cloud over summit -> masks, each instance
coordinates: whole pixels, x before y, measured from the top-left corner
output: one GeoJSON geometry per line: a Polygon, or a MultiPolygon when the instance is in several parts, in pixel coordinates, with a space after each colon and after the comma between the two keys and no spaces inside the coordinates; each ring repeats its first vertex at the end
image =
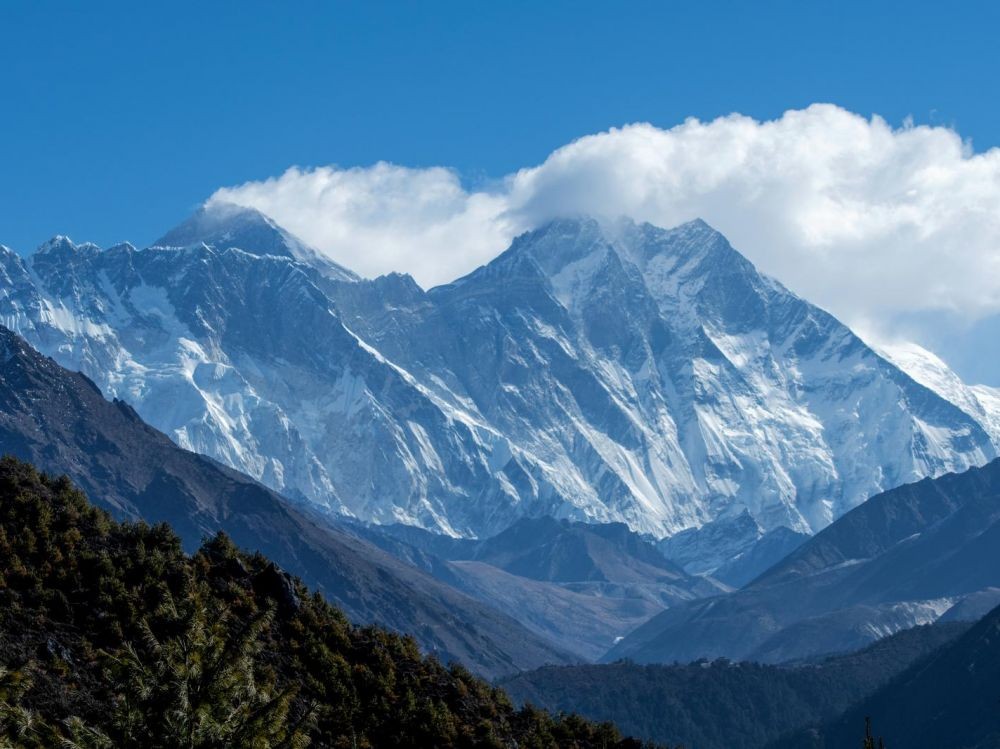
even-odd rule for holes
{"type": "Polygon", "coordinates": [[[640,123],[583,137],[553,152],[542,164],[522,169],[483,189],[466,189],[455,171],[445,168],[414,169],[383,163],[363,168],[291,168],[279,177],[221,189],[212,198],[256,207],[339,262],[365,275],[405,270],[426,286],[449,281],[491,259],[518,233],[559,215],[626,216],[668,227],[696,217],[705,218],[763,270],[855,326],[928,311],[944,311],[956,318],[972,320],[1000,312],[1000,149],[977,154],[952,128],[906,125],[896,129],[878,116],[868,119],[832,105],[815,105],[763,122],[736,114],[705,122],[692,119],[667,130],[640,123]]]}

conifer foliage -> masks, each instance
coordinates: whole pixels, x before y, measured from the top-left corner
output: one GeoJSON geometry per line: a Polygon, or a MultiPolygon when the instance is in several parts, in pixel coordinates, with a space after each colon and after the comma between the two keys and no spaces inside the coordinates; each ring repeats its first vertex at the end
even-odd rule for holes
{"type": "Polygon", "coordinates": [[[883,739],[880,737],[877,738],[873,735],[871,725],[871,718],[866,716],[865,723],[865,736],[863,744],[863,749],[885,749],[885,745],[883,739]]]}
{"type": "Polygon", "coordinates": [[[185,556],[177,537],[166,525],[120,524],[95,507],[65,478],[53,479],[12,458],[2,458],[0,468],[0,747],[23,749],[46,747],[255,748],[424,746],[447,747],[642,747],[640,742],[622,738],[611,724],[595,724],[574,716],[552,715],[529,707],[515,709],[504,693],[455,666],[446,666],[421,654],[414,640],[373,627],[354,627],[342,614],[263,557],[241,553],[224,534],[208,540],[194,556],[185,556]]]}

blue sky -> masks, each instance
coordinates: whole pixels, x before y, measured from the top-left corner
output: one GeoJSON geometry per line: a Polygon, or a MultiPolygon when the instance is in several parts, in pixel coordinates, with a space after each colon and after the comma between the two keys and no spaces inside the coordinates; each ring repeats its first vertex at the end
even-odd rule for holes
{"type": "Polygon", "coordinates": [[[996,52],[997,4],[878,3],[458,2],[367,3],[307,2],[172,3],[46,2],[9,0],[0,5],[0,103],[0,241],[25,251],[57,231],[104,244],[118,240],[149,241],[219,187],[279,173],[291,165],[366,165],[381,159],[412,166],[449,165],[471,184],[540,162],[553,149],[579,136],[639,120],[668,128],[689,116],[706,119],[736,111],[764,119],[823,100],[862,114],[879,113],[895,125],[911,114],[917,121],[952,124],[979,149],[999,143],[996,52]]]}
{"type": "Polygon", "coordinates": [[[563,209],[614,210],[665,225],[700,215],[718,227],[759,266],[873,338],[915,340],[936,350],[969,379],[1000,385],[1000,353],[984,354],[982,341],[1000,331],[1000,149],[999,55],[995,52],[1000,3],[854,2],[302,2],[130,3],[5,1],[0,14],[0,242],[26,253],[56,232],[107,246],[121,240],[146,245],[223,187],[223,197],[258,206],[341,262],[368,274],[404,269],[428,285],[464,272],[498,252],[518,229],[563,209]],[[654,183],[662,175],[684,175],[688,191],[654,183]],[[606,132],[631,123],[651,123],[653,128],[606,132]],[[717,183],[702,190],[702,172],[715,173],[717,183]],[[690,116],[707,126],[677,129],[690,116]]]}

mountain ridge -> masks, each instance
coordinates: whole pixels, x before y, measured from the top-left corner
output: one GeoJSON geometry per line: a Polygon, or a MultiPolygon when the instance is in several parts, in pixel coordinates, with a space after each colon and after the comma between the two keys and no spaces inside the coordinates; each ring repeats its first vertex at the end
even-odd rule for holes
{"type": "MultiPolygon", "coordinates": [[[[401,275],[369,280],[331,275],[286,251],[259,255],[233,245],[245,225],[266,231],[241,243],[288,241],[272,221],[238,212],[234,229],[178,230],[167,243],[201,242],[178,248],[87,250],[70,266],[0,256],[0,319],[66,366],[82,370],[181,445],[210,455],[297,499],[371,523],[407,523],[466,538],[494,535],[522,517],[556,516],[595,522],[618,522],[661,538],[749,512],[757,525],[732,542],[741,549],[781,526],[798,533],[813,533],[875,492],[910,480],[983,463],[997,452],[988,435],[973,418],[900,371],[829,316],[756,271],[722,236],[700,221],[669,230],[622,221],[608,226],[589,219],[559,220],[519,237],[498,258],[456,282],[424,291],[401,275]]],[[[692,572],[710,572],[731,560],[714,558],[709,542],[693,543],[685,563],[692,572]]]]}
{"type": "MultiPolygon", "coordinates": [[[[517,703],[537,705],[551,710],[578,713],[594,719],[611,719],[625,731],[651,740],[700,749],[761,749],[785,734],[834,718],[857,702],[871,695],[907,668],[962,636],[973,624],[928,625],[903,631],[856,652],[789,665],[732,662],[724,659],[683,664],[640,665],[626,661],[597,665],[550,666],[500,680],[517,703]]],[[[830,747],[851,747],[862,733],[864,716],[844,721],[845,732],[830,747]]],[[[877,712],[871,712],[877,727],[881,727],[877,712]]],[[[789,746],[810,746],[808,739],[789,746]]]]}
{"type": "Polygon", "coordinates": [[[665,558],[650,539],[642,538],[620,523],[600,525],[548,518],[521,519],[496,536],[479,540],[449,538],[409,526],[347,526],[354,532],[392,554],[424,570],[452,586],[502,610],[516,612],[520,621],[535,634],[560,645],[588,662],[598,659],[613,643],[657,613],[675,603],[715,594],[729,588],[712,580],[689,575],[665,558]]]}
{"type": "Polygon", "coordinates": [[[838,717],[773,743],[769,749],[790,749],[794,747],[810,747],[814,749],[831,749],[845,745],[852,740],[861,721],[867,716],[874,716],[876,732],[885,737],[888,746],[903,746],[914,749],[936,749],[947,745],[968,749],[991,749],[1000,741],[1000,718],[996,706],[996,686],[1000,670],[1000,607],[989,612],[960,637],[928,655],[838,717]]]}
{"type": "Polygon", "coordinates": [[[719,657],[777,662],[857,648],[898,630],[944,618],[978,618],[998,602],[996,591],[1000,581],[1000,459],[985,466],[905,485],[875,496],[833,523],[739,590],[724,595],[676,605],[636,629],[604,656],[605,661],[627,658],[642,662],[667,662],[719,657]]]}

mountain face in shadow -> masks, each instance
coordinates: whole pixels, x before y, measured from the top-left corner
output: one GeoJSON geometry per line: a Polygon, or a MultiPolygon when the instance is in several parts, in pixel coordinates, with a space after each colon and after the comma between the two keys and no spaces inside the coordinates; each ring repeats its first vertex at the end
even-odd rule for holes
{"type": "Polygon", "coordinates": [[[500,534],[486,539],[459,539],[441,536],[412,526],[348,526],[349,530],[486,603],[517,613],[518,620],[538,635],[557,642],[584,660],[595,661],[619,639],[662,610],[677,603],[719,593],[729,588],[705,577],[692,576],[665,558],[653,542],[619,524],[595,524],[545,518],[519,520],[500,534]]]}

